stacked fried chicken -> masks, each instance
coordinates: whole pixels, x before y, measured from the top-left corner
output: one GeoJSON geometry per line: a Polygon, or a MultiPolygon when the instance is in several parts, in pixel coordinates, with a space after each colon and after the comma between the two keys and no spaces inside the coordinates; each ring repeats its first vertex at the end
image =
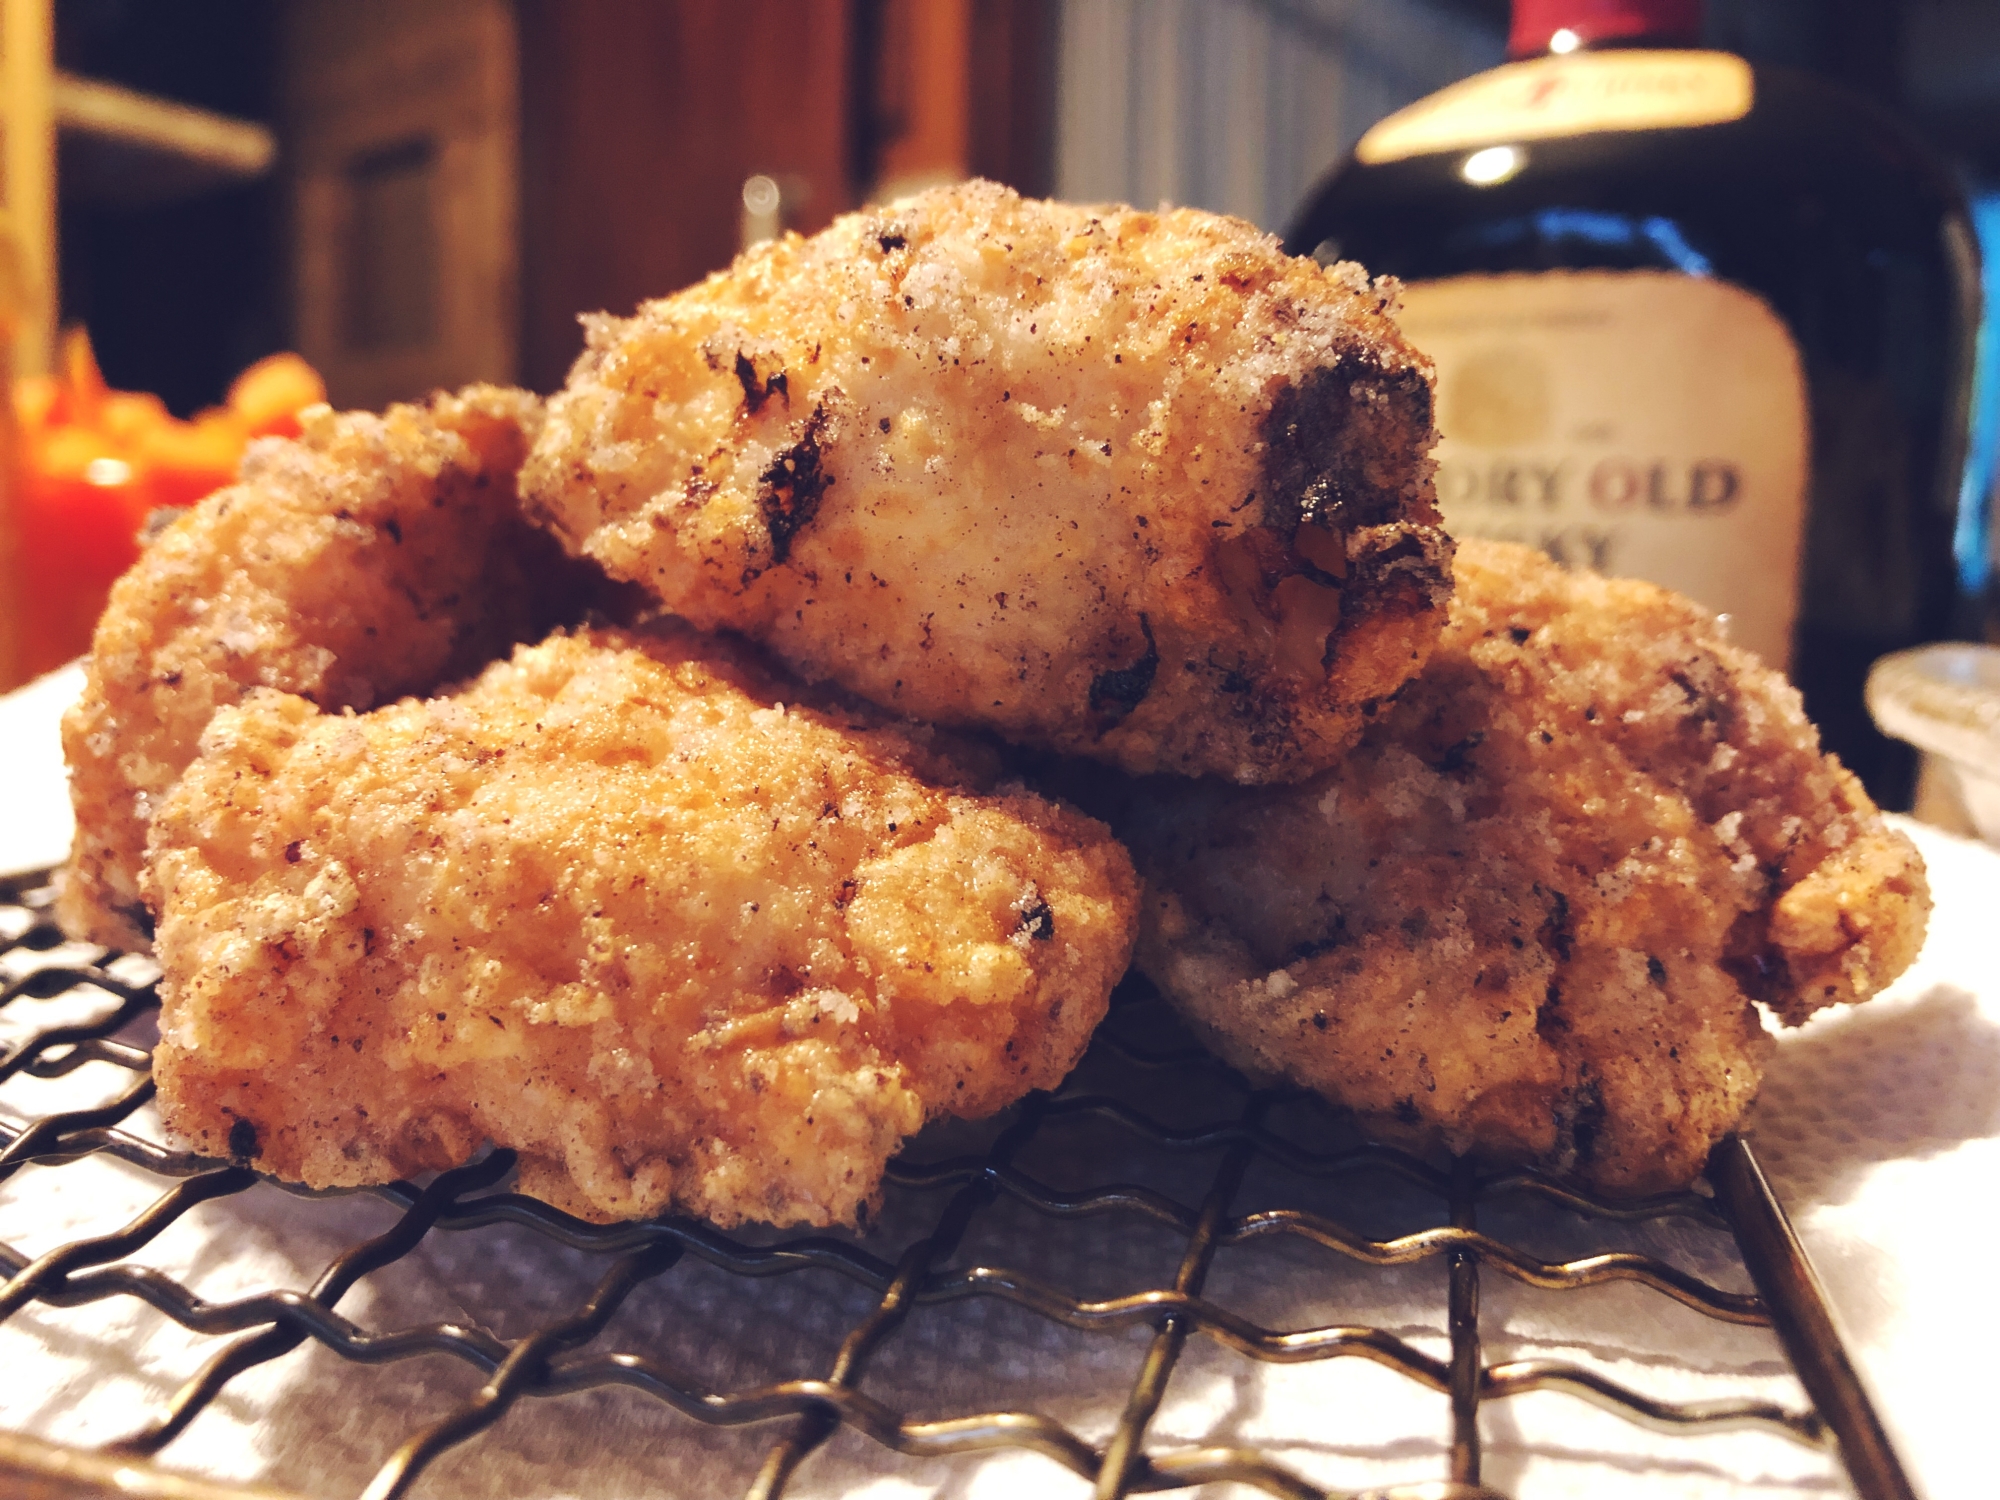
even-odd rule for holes
{"type": "Polygon", "coordinates": [[[165,531],[113,594],[66,730],[80,833],[60,901],[70,931],[113,945],[152,941],[166,974],[156,1070],[165,1120],[200,1148],[316,1185],[363,1183],[459,1162],[489,1140],[520,1152],[523,1189],[597,1220],[666,1212],[827,1225],[866,1218],[890,1154],[929,1117],[986,1115],[1069,1070],[1131,957],[1232,1062],[1310,1085],[1411,1144],[1541,1163],[1618,1192],[1687,1180],[1753,1094],[1766,1041],[1753,1001],[1789,1020],[1873,993],[1913,956],[1927,904],[1918,858],[1818,746],[1791,690],[1661,590],[1561,574],[1525,552],[1468,544],[1455,567],[1431,494],[1431,371],[1393,324],[1394,286],[1289,257],[1247,225],[1210,215],[1042,204],[978,182],[844,218],[812,240],[790,236],[628,319],[596,318],[569,384],[549,402],[484,386],[376,416],[321,412],[165,531]],[[1033,788],[1020,751],[1097,765],[1055,775],[1113,826],[1033,788]]]}

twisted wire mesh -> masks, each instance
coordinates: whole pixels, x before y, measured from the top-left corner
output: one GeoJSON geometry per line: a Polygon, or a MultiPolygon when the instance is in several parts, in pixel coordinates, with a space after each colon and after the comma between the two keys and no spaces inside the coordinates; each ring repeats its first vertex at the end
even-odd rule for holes
{"type": "Polygon", "coordinates": [[[1077,1073],[1054,1095],[1034,1095],[957,1153],[892,1163],[889,1217],[866,1236],[731,1234],[686,1218],[593,1226],[503,1188],[513,1157],[498,1149],[428,1182],[323,1193],[277,1185],[300,1199],[370,1196],[395,1216],[388,1230],[345,1246],[313,1283],[215,1300],[131,1258],[204,1204],[245,1193],[264,1180],[243,1167],[192,1156],[126,1128],[153,1093],[142,1027],[156,1000],[151,966],[62,943],[44,886],[0,881],[0,1010],[15,1038],[0,1059],[0,1078],[58,1079],[90,1063],[109,1064],[128,1078],[101,1103],[0,1125],[0,1181],[97,1157],[129,1163],[163,1186],[128,1223],[30,1255],[0,1243],[0,1322],[34,1301],[56,1310],[134,1297],[188,1331],[222,1341],[176,1392],[106,1450],[120,1459],[149,1460],[222,1399],[231,1382],[309,1343],[366,1366],[441,1355],[470,1367],[483,1382],[442,1416],[414,1424],[365,1487],[369,1500],[389,1500],[521,1403],[609,1387],[640,1393],[710,1427],[771,1424],[772,1437],[747,1493],[776,1498],[843,1428],[873,1440],[883,1465],[1009,1448],[1031,1451],[1083,1478],[1104,1498],[1229,1480],[1281,1497],[1331,1494],[1258,1447],[1156,1442],[1153,1424],[1193,1336],[1256,1362],[1364,1359],[1440,1396],[1450,1416],[1442,1469],[1372,1493],[1404,1500],[1462,1500],[1501,1493],[1481,1482],[1480,1408],[1531,1392],[1558,1391],[1660,1432],[1757,1429],[1809,1447],[1840,1438],[1814,1408],[1749,1397],[1684,1403],[1660,1399],[1579,1364],[1550,1359],[1483,1362],[1479,1300],[1482,1274],[1558,1292],[1624,1280],[1720,1322],[1769,1327],[1765,1303],[1647,1254],[1609,1248],[1549,1261],[1478,1228],[1483,1205],[1522,1201],[1604,1222],[1679,1219],[1727,1233],[1714,1198],[1691,1191],[1624,1205],[1603,1203],[1531,1172],[1479,1173],[1463,1160],[1442,1168],[1359,1138],[1309,1095],[1254,1089],[1191,1044],[1171,1043],[1151,993],[1128,986],[1077,1073]],[[1001,1408],[924,1417],[867,1391],[869,1372],[918,1310],[991,1299],[1097,1340],[1144,1336],[1121,1416],[1101,1439],[1035,1410],[1001,1408]],[[861,1292],[861,1304],[822,1375],[729,1387],[654,1350],[595,1346],[637,1288],[695,1261],[755,1283],[822,1272],[861,1292]],[[472,1316],[373,1330],[335,1310],[350,1290],[435,1236],[510,1224],[597,1268],[594,1286],[576,1307],[508,1339],[472,1316]],[[1276,1328],[1204,1291],[1219,1254],[1274,1241],[1375,1269],[1438,1264],[1446,1275],[1443,1358],[1386,1329],[1361,1323],[1276,1328]],[[965,1248],[979,1224],[1012,1204],[1083,1237],[1158,1233],[1173,1250],[1171,1274],[1142,1289],[1100,1297],[1027,1267],[983,1264],[965,1248]],[[1294,1192],[1236,1212],[1254,1171],[1300,1183],[1429,1198],[1445,1223],[1374,1235],[1294,1192]],[[95,1013],[36,1022],[37,1005],[82,993],[99,997],[95,1013]],[[1157,1119],[1147,1108],[1162,1097],[1191,1101],[1184,1120],[1157,1119]],[[1180,1192],[1140,1179],[1163,1161],[1179,1170],[1180,1192]],[[1145,1078],[1173,1080],[1165,1094],[1132,1086],[1145,1078]]]}

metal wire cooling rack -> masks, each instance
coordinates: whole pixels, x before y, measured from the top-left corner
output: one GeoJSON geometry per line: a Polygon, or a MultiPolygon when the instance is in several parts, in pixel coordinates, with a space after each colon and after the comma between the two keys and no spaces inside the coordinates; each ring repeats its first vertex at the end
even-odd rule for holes
{"type": "Polygon", "coordinates": [[[429,1182],[360,1190],[395,1216],[388,1230],[344,1247],[314,1283],[213,1300],[133,1258],[201,1205],[251,1192],[261,1180],[246,1168],[177,1152],[129,1128],[152,1095],[144,1022],[156,1003],[149,964],[63,944],[39,880],[0,881],[0,1012],[16,1038],[0,1057],[0,1080],[62,1078],[93,1062],[124,1070],[130,1080],[106,1102],[0,1125],[0,1179],[110,1157],[160,1179],[159,1195],[127,1224],[29,1256],[0,1244],[0,1322],[34,1302],[55,1310],[132,1297],[216,1345],[196,1373],[120,1442],[96,1452],[0,1433],[0,1490],[37,1495],[213,1500],[281,1492],[189,1479],[153,1459],[244,1376],[312,1341],[348,1361],[380,1366],[445,1354],[486,1377],[473,1395],[406,1434],[364,1491],[369,1500],[389,1500],[523,1401],[612,1386],[642,1393],[700,1424],[774,1429],[747,1493],[776,1498],[843,1427],[874,1441],[881,1465],[1007,1448],[1030,1450],[1084,1478],[1101,1498],[1229,1481],[1296,1500],[1330,1494],[1256,1446],[1174,1446],[1154,1422],[1193,1337],[1259,1362],[1366,1359],[1438,1395],[1448,1410],[1449,1443],[1405,1483],[1367,1492],[1384,1500],[1470,1500],[1502,1494],[1481,1481],[1481,1411],[1528,1392],[1561,1391],[1652,1429],[1692,1433],[1749,1428],[1837,1451],[1863,1500],[1906,1500],[1912,1492],[1842,1348],[1808,1263],[1746,1145],[1726,1140],[1709,1164],[1711,1190],[1611,1206],[1531,1173],[1481,1174],[1462,1161],[1443,1169],[1350,1136],[1338,1118],[1303,1096],[1256,1091],[1190,1045],[1159,1049],[1159,1001],[1129,987],[1070,1083],[1017,1107],[960,1154],[892,1165],[889,1214],[865,1237],[728,1234],[689,1219],[593,1226],[500,1188],[512,1159],[500,1150],[429,1182]],[[1717,1321],[1775,1328],[1812,1407],[1747,1398],[1677,1405],[1626,1387],[1580,1364],[1546,1360],[1484,1361],[1479,1297],[1483,1274],[1555,1291],[1631,1281],[1717,1321]],[[1030,1409],[919,1417],[870,1393],[869,1380],[918,1310],[991,1298],[1092,1340],[1145,1338],[1120,1418],[1101,1441],[1030,1409]],[[724,1387],[652,1350],[597,1346],[624,1302],[671,1268],[704,1264],[756,1288],[827,1272],[852,1291],[851,1318],[819,1377],[724,1387]],[[506,1339],[474,1318],[370,1330],[335,1311],[344,1295],[433,1238],[500,1224],[531,1232],[552,1253],[601,1268],[580,1306],[506,1339]],[[1378,1326],[1332,1324],[1282,1331],[1204,1291],[1221,1252],[1278,1239],[1366,1267],[1443,1267],[1442,1356],[1378,1326]],[[1097,1298],[1028,1269],[984,1265],[965,1250],[979,1221],[1012,1205],[1044,1217],[1052,1234],[1166,1234],[1172,1275],[1139,1291],[1097,1298]],[[1505,1200],[1598,1226],[1678,1220],[1734,1237],[1757,1293],[1732,1291],[1655,1256],[1613,1249],[1548,1262],[1477,1227],[1482,1210],[1505,1200]],[[1445,1223],[1379,1237],[1355,1228],[1372,1197],[1428,1200],[1445,1223]],[[1241,1212],[1247,1176],[1337,1187],[1354,1215],[1299,1206],[1299,1192],[1241,1212]],[[1168,1074],[1192,1121],[1163,1122],[1134,1105],[1130,1080],[1168,1074]],[[1037,1148],[1078,1127],[1125,1143],[1110,1150],[1037,1148]],[[91,1016],[37,1019],[82,986],[100,1002],[91,1016]],[[1140,1181],[1147,1162],[1175,1167],[1180,1194],[1140,1181]]]}

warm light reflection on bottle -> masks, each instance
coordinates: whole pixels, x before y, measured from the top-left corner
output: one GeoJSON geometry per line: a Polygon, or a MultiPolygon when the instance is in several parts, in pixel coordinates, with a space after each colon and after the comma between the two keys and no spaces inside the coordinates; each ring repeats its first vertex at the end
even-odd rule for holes
{"type": "Polygon", "coordinates": [[[1525,153],[1511,145],[1488,147],[1472,153],[1464,161],[1459,171],[1466,182],[1479,186],[1487,186],[1506,181],[1517,174],[1525,162],[1525,153]]]}

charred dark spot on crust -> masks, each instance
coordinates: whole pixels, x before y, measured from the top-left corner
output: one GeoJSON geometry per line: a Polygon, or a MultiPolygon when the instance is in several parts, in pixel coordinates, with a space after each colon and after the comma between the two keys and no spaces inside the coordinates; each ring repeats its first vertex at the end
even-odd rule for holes
{"type": "Polygon", "coordinates": [[[796,534],[812,522],[825,492],[834,482],[822,464],[830,417],[823,402],[816,406],[796,443],[778,453],[760,477],[759,507],[770,538],[771,562],[784,563],[796,534]]]}
{"type": "Polygon", "coordinates": [[[1542,927],[1540,935],[1542,941],[1560,961],[1567,961],[1572,957],[1574,938],[1569,903],[1565,894],[1558,891],[1552,893],[1549,915],[1542,927]]]}
{"type": "Polygon", "coordinates": [[[899,232],[891,231],[877,235],[877,242],[881,252],[885,255],[906,247],[908,243],[906,236],[899,232]]]}
{"type": "Polygon", "coordinates": [[[287,863],[295,864],[299,862],[302,856],[303,840],[292,840],[285,846],[284,857],[287,863]]]}
{"type": "Polygon", "coordinates": [[[1519,645],[1525,645],[1532,635],[1532,631],[1528,628],[1516,626],[1509,629],[1507,633],[1514,644],[1519,645]]]}
{"type": "Polygon", "coordinates": [[[250,1119],[239,1116],[233,1120],[227,1135],[227,1146],[230,1156],[237,1160],[251,1160],[259,1154],[259,1135],[257,1127],[250,1119]]]}
{"type": "Polygon", "coordinates": [[[1138,618],[1146,644],[1145,652],[1129,666],[1107,670],[1096,675],[1091,684],[1088,697],[1089,708],[1097,720],[1100,733],[1107,731],[1125,720],[1149,694],[1157,673],[1159,654],[1148,616],[1142,612],[1138,618]]]}
{"type": "Polygon", "coordinates": [[[859,890],[858,882],[851,878],[844,878],[832,899],[837,910],[845,910],[859,890]]]}
{"type": "Polygon", "coordinates": [[[1330,1024],[1329,1019],[1324,1011],[1315,1011],[1312,1017],[1312,1024],[1317,1031],[1324,1032],[1328,1029],[1330,1024]]]}
{"type": "Polygon", "coordinates": [[[381,522],[380,529],[388,534],[394,543],[400,545],[403,540],[403,535],[399,520],[394,515],[386,518],[381,522]]]}
{"type": "Polygon", "coordinates": [[[1383,528],[1354,555],[1343,590],[1343,624],[1387,612],[1415,614],[1447,607],[1451,592],[1451,548],[1443,533],[1435,528],[1383,528]]]}
{"type": "Polygon", "coordinates": [[[789,405],[788,379],[784,369],[777,369],[767,376],[761,375],[755,364],[745,352],[738,350],[734,360],[734,372],[743,390],[745,403],[751,413],[757,413],[773,395],[783,396],[789,405]]]}
{"type": "Polygon", "coordinates": [[[1649,979],[1654,985],[1665,986],[1667,976],[1665,966],[1657,956],[1649,956],[1647,960],[1647,970],[1649,979]]]}
{"type": "MultiPolygon", "coordinates": [[[[1336,949],[1352,941],[1352,935],[1349,931],[1346,914],[1341,912],[1335,918],[1331,927],[1325,935],[1304,941],[1295,946],[1291,952],[1290,961],[1295,963],[1336,949]]],[[[1317,1023],[1324,1029],[1323,1016],[1317,1023]]]]}
{"type": "Polygon", "coordinates": [[[1329,367],[1318,368],[1279,393],[1262,427],[1265,449],[1262,520],[1288,540],[1308,520],[1339,533],[1404,519],[1405,495],[1412,489],[1431,437],[1432,395],[1429,383],[1415,367],[1390,372],[1350,353],[1329,367]]]}
{"type": "Polygon", "coordinates": [[[1537,1013],[1535,1027],[1537,1034],[1545,1039],[1559,1038],[1571,1029],[1567,1018],[1562,1012],[1562,991],[1559,982],[1550,981],[1545,991],[1543,1002],[1537,1013]]]}
{"type": "Polygon", "coordinates": [[[1607,1114],[1599,1082],[1595,1078],[1585,1077],[1579,1084],[1573,1101],[1570,1132],[1577,1162],[1586,1162],[1592,1158],[1601,1137],[1607,1114]]]}
{"type": "Polygon", "coordinates": [[[1669,679],[1689,701],[1680,726],[1684,730],[1703,732],[1712,729],[1716,736],[1727,739],[1734,729],[1738,715],[1733,679],[1719,661],[1694,659],[1668,672],[1669,679]]]}
{"type": "Polygon", "coordinates": [[[1055,921],[1053,912],[1045,900],[1038,898],[1020,911],[1019,929],[1038,941],[1051,941],[1055,934],[1055,921]]]}
{"type": "Polygon", "coordinates": [[[1446,749],[1434,769],[1442,775],[1455,775],[1467,769],[1470,764],[1471,753],[1484,741],[1485,731],[1477,729],[1446,749]]]}
{"type": "Polygon", "coordinates": [[[1403,1096],[1394,1103],[1393,1112],[1399,1122],[1407,1126],[1414,1126],[1420,1123],[1421,1115],[1413,1096],[1403,1096]]]}

